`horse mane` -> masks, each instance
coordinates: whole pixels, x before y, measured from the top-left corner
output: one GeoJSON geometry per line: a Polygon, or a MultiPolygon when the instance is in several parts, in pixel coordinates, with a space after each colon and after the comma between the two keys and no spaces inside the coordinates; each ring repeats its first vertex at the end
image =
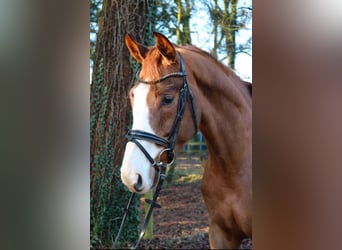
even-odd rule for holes
{"type": "MultiPolygon", "coordinates": [[[[222,71],[226,73],[227,76],[230,76],[235,75],[233,76],[238,77],[237,75],[232,69],[225,65],[215,57],[211,54],[197,47],[192,45],[181,46],[173,45],[177,48],[181,48],[186,50],[190,50],[190,51],[201,55],[206,58],[208,58],[216,64],[222,71]]],[[[244,84],[247,88],[250,95],[251,97],[252,95],[252,85],[250,82],[244,81],[243,82],[244,84]]]]}
{"type": "Polygon", "coordinates": [[[208,58],[211,60],[224,71],[227,75],[231,75],[233,72],[235,75],[234,71],[225,65],[215,57],[211,54],[206,51],[203,50],[195,46],[191,45],[186,45],[188,46],[182,46],[181,48],[192,51],[192,52],[197,53],[201,55],[206,58],[208,58]]]}

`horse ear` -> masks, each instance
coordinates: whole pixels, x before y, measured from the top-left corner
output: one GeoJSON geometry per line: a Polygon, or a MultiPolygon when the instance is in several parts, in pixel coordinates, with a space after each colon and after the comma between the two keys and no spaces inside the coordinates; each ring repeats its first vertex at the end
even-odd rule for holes
{"type": "Polygon", "coordinates": [[[125,39],[125,43],[128,49],[131,54],[138,62],[142,63],[143,59],[144,60],[149,49],[143,45],[142,45],[138,43],[128,34],[126,34],[125,39]]]}
{"type": "Polygon", "coordinates": [[[169,60],[173,61],[175,59],[176,55],[176,51],[174,47],[170,41],[163,35],[161,33],[155,32],[154,31],[154,35],[156,39],[156,46],[159,51],[163,56],[169,60]]]}

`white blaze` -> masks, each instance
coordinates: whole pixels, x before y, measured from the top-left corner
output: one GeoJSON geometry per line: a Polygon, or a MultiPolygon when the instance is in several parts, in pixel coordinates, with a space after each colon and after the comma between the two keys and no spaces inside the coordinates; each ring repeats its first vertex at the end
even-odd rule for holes
{"type": "MultiPolygon", "coordinates": [[[[128,142],[125,151],[122,165],[121,170],[121,178],[124,184],[132,191],[134,191],[133,186],[137,181],[139,173],[141,175],[143,182],[143,189],[140,193],[145,193],[152,187],[153,183],[153,176],[150,176],[150,172],[154,171],[150,163],[146,157],[136,145],[132,142],[128,142]]],[[[134,90],[133,118],[133,123],[132,130],[140,130],[154,134],[155,134],[151,127],[149,123],[150,115],[149,109],[147,105],[147,95],[150,89],[150,85],[146,84],[139,84],[134,90]]],[[[142,140],[138,140],[151,156],[153,158],[155,158],[160,150],[155,144],[142,140]]]]}

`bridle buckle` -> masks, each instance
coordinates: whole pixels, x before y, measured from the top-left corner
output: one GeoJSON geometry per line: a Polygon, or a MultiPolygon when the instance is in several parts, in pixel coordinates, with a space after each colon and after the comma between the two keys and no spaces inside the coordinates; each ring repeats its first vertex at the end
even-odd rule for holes
{"type": "Polygon", "coordinates": [[[158,158],[159,161],[158,164],[166,164],[168,166],[172,165],[175,159],[175,154],[174,150],[173,150],[170,148],[164,148],[164,149],[160,151],[158,158]],[[164,153],[167,153],[167,157],[168,161],[167,162],[163,162],[162,159],[162,157],[164,153]]]}

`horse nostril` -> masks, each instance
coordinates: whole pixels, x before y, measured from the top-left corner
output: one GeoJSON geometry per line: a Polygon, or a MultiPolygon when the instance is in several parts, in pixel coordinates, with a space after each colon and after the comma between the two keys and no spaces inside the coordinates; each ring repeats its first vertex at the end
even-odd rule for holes
{"type": "Polygon", "coordinates": [[[143,187],[143,185],[142,178],[140,174],[138,174],[138,179],[136,184],[134,184],[134,189],[138,192],[142,191],[143,187]]]}

